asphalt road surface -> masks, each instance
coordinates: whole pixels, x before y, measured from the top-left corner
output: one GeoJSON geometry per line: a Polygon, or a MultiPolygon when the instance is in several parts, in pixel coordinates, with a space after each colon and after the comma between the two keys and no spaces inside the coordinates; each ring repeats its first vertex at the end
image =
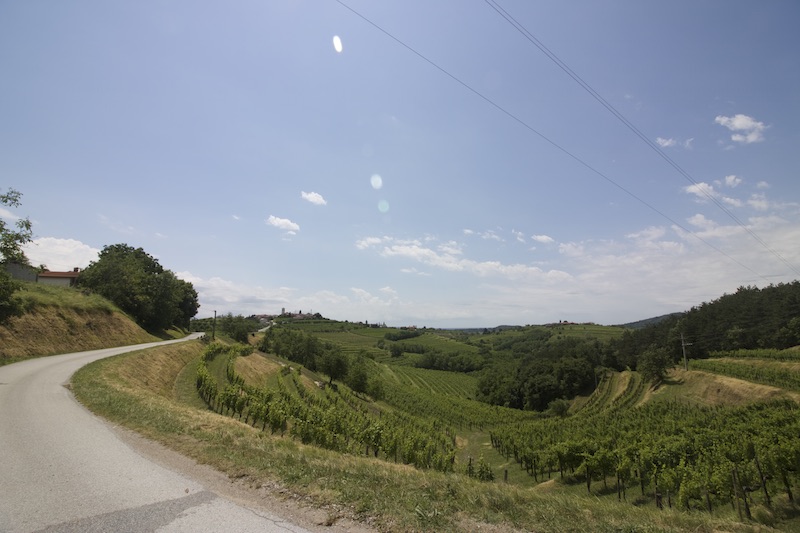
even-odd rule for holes
{"type": "Polygon", "coordinates": [[[122,440],[109,425],[77,403],[65,385],[78,368],[97,359],[160,344],[149,344],[45,357],[0,367],[0,532],[192,532],[251,532],[309,533],[309,531],[261,510],[249,509],[222,498],[196,481],[147,459],[122,440]]]}

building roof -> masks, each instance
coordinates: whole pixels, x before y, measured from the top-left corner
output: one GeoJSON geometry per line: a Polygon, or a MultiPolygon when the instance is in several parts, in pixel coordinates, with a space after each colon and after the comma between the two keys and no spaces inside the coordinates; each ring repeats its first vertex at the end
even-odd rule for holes
{"type": "Polygon", "coordinates": [[[38,274],[39,277],[62,278],[77,278],[81,272],[77,271],[58,272],[50,271],[46,271],[38,274]]]}

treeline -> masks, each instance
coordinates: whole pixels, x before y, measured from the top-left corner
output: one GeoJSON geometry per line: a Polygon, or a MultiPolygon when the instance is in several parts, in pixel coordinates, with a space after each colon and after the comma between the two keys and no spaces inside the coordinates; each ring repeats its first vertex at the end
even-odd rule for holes
{"type": "Polygon", "coordinates": [[[126,244],[117,244],[104,247],[98,258],[79,274],[77,281],[78,285],[101,295],[111,301],[136,321],[143,328],[150,331],[162,331],[174,326],[188,328],[191,318],[195,316],[199,307],[198,295],[191,284],[179,278],[171,271],[162,267],[157,260],[148,254],[141,248],[134,248],[126,244]]]}
{"type": "Polygon", "coordinates": [[[667,369],[682,360],[684,348],[688,359],[704,359],[714,352],[748,349],[783,349],[800,344],[800,281],[786,284],[771,285],[763,289],[755,287],[740,287],[736,292],[693,308],[685,313],[666,316],[663,320],[635,330],[625,330],[621,337],[607,340],[567,338],[554,341],[552,332],[544,327],[531,327],[515,334],[480,340],[492,351],[491,362],[480,377],[477,398],[488,403],[523,409],[544,410],[555,400],[572,398],[578,393],[591,391],[596,384],[596,376],[606,369],[641,371],[648,380],[657,380],[663,377],[667,369]]]}
{"type": "Polygon", "coordinates": [[[800,281],[767,286],[762,289],[755,287],[740,287],[734,294],[727,294],[715,300],[694,307],[684,314],[672,315],[659,323],[634,331],[626,331],[620,339],[611,342],[612,353],[618,366],[624,365],[634,368],[639,355],[649,347],[654,346],[667,351],[676,362],[682,357],[682,334],[688,358],[700,359],[708,357],[712,352],[762,348],[783,349],[800,344],[800,281]]]}

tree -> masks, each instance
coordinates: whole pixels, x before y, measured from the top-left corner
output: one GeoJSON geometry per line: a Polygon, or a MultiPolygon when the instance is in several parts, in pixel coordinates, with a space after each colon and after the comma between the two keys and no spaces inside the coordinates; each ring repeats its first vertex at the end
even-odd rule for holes
{"type": "Polygon", "coordinates": [[[329,376],[330,384],[334,379],[339,380],[347,375],[349,367],[349,361],[347,357],[337,346],[329,346],[318,362],[318,366],[320,370],[329,376]]]}
{"type": "Polygon", "coordinates": [[[134,248],[125,244],[108,245],[100,252],[98,260],[90,264],[78,277],[78,284],[91,289],[112,301],[144,328],[153,331],[163,330],[175,325],[188,328],[189,321],[196,313],[199,306],[192,284],[179,279],[170,271],[165,269],[151,256],[141,248],[134,248]]]}
{"type": "Polygon", "coordinates": [[[662,381],[666,375],[667,369],[675,364],[665,349],[652,346],[641,354],[637,363],[637,369],[645,380],[655,383],[662,381]]]}
{"type": "MultiPolygon", "coordinates": [[[[17,219],[13,227],[9,227],[4,220],[0,217],[0,263],[15,262],[28,265],[28,261],[22,249],[22,245],[32,240],[32,226],[29,218],[17,219]]],[[[14,293],[20,288],[20,284],[14,281],[4,268],[0,268],[0,323],[21,312],[18,302],[13,298],[14,293]]],[[[0,194],[0,204],[12,207],[19,207],[22,194],[10,188],[6,194],[0,194]]]]}
{"type": "Polygon", "coordinates": [[[223,315],[219,318],[219,329],[233,340],[244,344],[248,344],[248,338],[250,333],[257,330],[259,326],[259,322],[251,318],[246,318],[241,315],[234,315],[230,313],[223,315]]]}
{"type": "MultiPolygon", "coordinates": [[[[28,261],[21,247],[32,240],[32,224],[28,218],[18,218],[15,223],[15,229],[8,226],[4,220],[0,219],[0,261],[5,262],[16,262],[28,265],[28,261]]],[[[7,193],[0,195],[0,205],[4,205],[12,207],[19,207],[21,204],[21,193],[13,189],[9,189],[7,193]]]]}
{"type": "Polygon", "coordinates": [[[363,356],[359,356],[351,364],[345,381],[351,389],[357,392],[366,392],[368,387],[368,377],[365,360],[363,356]]]}

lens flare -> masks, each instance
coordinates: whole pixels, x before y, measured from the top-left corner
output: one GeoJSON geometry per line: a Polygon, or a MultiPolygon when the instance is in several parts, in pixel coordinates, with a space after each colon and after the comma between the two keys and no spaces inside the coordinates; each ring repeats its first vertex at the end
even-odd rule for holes
{"type": "Polygon", "coordinates": [[[334,48],[337,53],[341,53],[343,49],[342,42],[339,36],[335,35],[334,37],[333,35],[333,44],[334,48]]]}
{"type": "Polygon", "coordinates": [[[378,174],[373,174],[370,179],[370,182],[373,189],[377,190],[381,189],[383,184],[382,177],[378,174]]]}
{"type": "Polygon", "coordinates": [[[384,200],[380,200],[378,204],[378,210],[382,213],[386,214],[389,210],[389,205],[388,201],[384,200]]]}

